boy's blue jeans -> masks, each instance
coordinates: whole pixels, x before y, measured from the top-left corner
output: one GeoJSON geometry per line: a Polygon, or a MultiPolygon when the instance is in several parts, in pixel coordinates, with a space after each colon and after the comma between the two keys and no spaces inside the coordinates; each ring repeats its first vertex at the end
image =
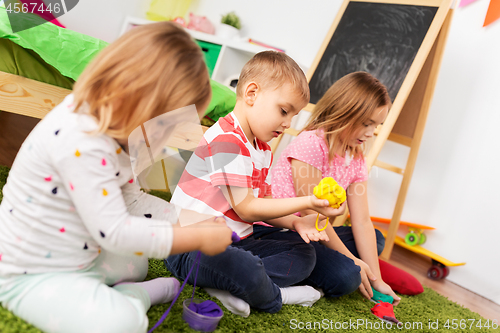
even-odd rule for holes
{"type": "MultiPolygon", "coordinates": [[[[311,242],[316,254],[316,264],[311,274],[301,283],[322,289],[327,297],[337,297],[348,294],[358,289],[359,285],[361,284],[360,267],[355,265],[353,260],[334,250],[330,249],[323,245],[317,242],[311,242]]],[[[251,237],[256,239],[267,240],[294,241],[301,239],[300,235],[294,231],[281,232],[282,228],[267,227],[258,225],[254,225],[254,232],[251,237]]],[[[351,227],[333,227],[339,237],[353,255],[359,258],[351,227]]],[[[386,241],[380,231],[376,230],[378,255],[382,252],[386,241]]]]}
{"type": "MultiPolygon", "coordinates": [[[[316,263],[316,255],[313,245],[305,243],[301,238],[290,240],[257,239],[250,236],[228,247],[225,252],[215,256],[201,255],[196,286],[212,288],[229,291],[233,295],[247,302],[251,307],[271,313],[276,313],[281,309],[282,305],[281,293],[278,287],[287,287],[298,283],[304,280],[311,274],[316,263]]],[[[167,269],[180,279],[184,280],[195,260],[197,252],[188,253],[170,256],[165,261],[167,269]]],[[[196,272],[195,266],[187,282],[193,285],[196,272]]]]}

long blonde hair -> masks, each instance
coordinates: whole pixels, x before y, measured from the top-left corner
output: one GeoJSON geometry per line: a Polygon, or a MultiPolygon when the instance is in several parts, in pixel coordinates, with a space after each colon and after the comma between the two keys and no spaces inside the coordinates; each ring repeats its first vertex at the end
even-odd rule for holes
{"type": "MultiPolygon", "coordinates": [[[[353,72],[341,78],[333,84],[315,106],[310,119],[303,130],[306,131],[322,129],[329,151],[329,160],[333,159],[336,152],[342,152],[348,149],[347,141],[353,132],[369,120],[375,110],[378,108],[391,105],[391,101],[386,88],[381,82],[370,74],[365,72],[353,72]]],[[[362,147],[356,146],[352,152],[355,159],[363,156],[362,147]]]]}
{"type": "Polygon", "coordinates": [[[211,90],[208,73],[201,49],[181,26],[172,22],[160,22],[134,28],[102,51],[83,72],[74,86],[75,112],[87,112],[97,119],[98,128],[94,133],[104,133],[116,139],[126,139],[133,130],[148,120],[166,112],[194,104],[199,108],[207,104],[211,96],[211,90]]]}

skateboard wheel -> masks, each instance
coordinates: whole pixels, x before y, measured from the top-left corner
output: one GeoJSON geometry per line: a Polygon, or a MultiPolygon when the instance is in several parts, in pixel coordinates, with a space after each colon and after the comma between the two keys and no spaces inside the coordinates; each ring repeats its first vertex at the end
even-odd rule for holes
{"type": "Polygon", "coordinates": [[[419,237],[416,233],[412,232],[409,233],[405,235],[405,241],[408,245],[413,246],[418,244],[419,242],[419,237]]]}
{"type": "Polygon", "coordinates": [[[426,241],[426,235],[422,233],[421,235],[420,233],[420,239],[418,244],[421,245],[425,243],[426,241]]]}
{"type": "Polygon", "coordinates": [[[446,278],[449,274],[450,271],[448,267],[444,266],[445,267],[442,267],[444,275],[443,278],[446,278]]]}
{"type": "Polygon", "coordinates": [[[427,275],[428,277],[433,280],[439,280],[444,278],[445,276],[443,268],[436,265],[434,265],[428,270],[427,275]]]}

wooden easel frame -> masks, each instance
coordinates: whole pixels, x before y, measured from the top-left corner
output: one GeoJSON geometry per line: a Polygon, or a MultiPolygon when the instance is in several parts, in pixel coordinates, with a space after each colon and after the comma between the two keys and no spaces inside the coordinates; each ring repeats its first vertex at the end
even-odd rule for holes
{"type": "Polygon", "coordinates": [[[412,127],[404,128],[404,121],[400,127],[392,118],[391,121],[391,128],[386,130],[387,122],[390,117],[394,118],[395,114],[390,113],[367,156],[367,164],[370,169],[374,165],[403,175],[402,181],[391,221],[387,235],[385,248],[381,255],[381,259],[387,260],[390,258],[410,183],[412,177],[433,95],[436,84],[443,53],[450,27],[454,10],[450,8],[447,11],[445,19],[435,39],[419,74],[403,107],[401,112],[402,120],[404,115],[417,115],[412,135],[404,135],[397,133],[397,131],[411,133],[412,127]],[[410,151],[404,171],[399,169],[385,163],[378,161],[377,157],[383,145],[387,139],[410,147],[410,151]]]}
{"type": "MultiPolygon", "coordinates": [[[[423,41],[394,101],[384,125],[377,129],[377,135],[365,160],[369,171],[373,165],[401,174],[403,178],[386,239],[385,248],[380,257],[386,260],[390,258],[409,186],[414,169],[430,106],[453,13],[452,0],[372,0],[368,2],[416,5],[439,7],[423,41]],[[410,153],[404,170],[400,168],[378,160],[378,156],[387,139],[410,147],[410,153]]],[[[342,5],[312,65],[307,74],[309,83],[350,1],[345,0],[342,5]]],[[[340,225],[344,223],[348,213],[346,208],[346,213],[335,220],[334,225],[340,225]]],[[[287,129],[286,134],[297,135],[298,131],[294,129],[287,129]]],[[[276,149],[282,137],[272,143],[272,150],[276,149]]],[[[312,111],[315,105],[310,103],[306,106],[305,111],[312,111]]]]}

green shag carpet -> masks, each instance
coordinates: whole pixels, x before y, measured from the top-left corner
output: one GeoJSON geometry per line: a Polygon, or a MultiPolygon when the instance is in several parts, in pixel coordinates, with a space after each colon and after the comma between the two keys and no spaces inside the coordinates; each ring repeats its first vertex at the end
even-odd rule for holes
{"type": "MultiPolygon", "coordinates": [[[[224,314],[215,332],[283,332],[302,331],[317,332],[325,331],[360,332],[386,332],[399,331],[395,326],[388,328],[386,324],[376,318],[370,311],[374,304],[362,298],[358,292],[353,294],[335,299],[322,298],[311,308],[294,305],[285,305],[278,314],[270,314],[254,310],[248,318],[244,318],[234,315],[223,308],[224,314]]],[[[487,321],[477,314],[441,296],[431,289],[424,287],[424,293],[416,296],[402,296],[402,301],[395,309],[396,316],[404,325],[401,331],[431,332],[498,332],[500,329],[493,329],[491,321],[487,321]],[[488,323],[489,328],[484,327],[488,323]]],[[[195,332],[182,319],[182,301],[191,297],[192,286],[187,285],[165,321],[154,331],[158,333],[171,332],[195,332]]],[[[0,333],[7,333],[25,332],[30,333],[41,332],[36,328],[15,316],[4,308],[0,307],[0,333]]],[[[171,276],[161,260],[150,259],[148,279],[166,276],[171,276]]],[[[153,306],[148,313],[151,328],[160,318],[170,304],[153,306]]],[[[210,298],[206,292],[197,287],[195,297],[203,299],[212,299],[222,306],[218,300],[210,298]]],[[[8,172],[8,168],[0,167],[0,189],[4,185],[8,172]]],[[[162,192],[153,192],[165,198],[169,198],[162,192]]]]}

